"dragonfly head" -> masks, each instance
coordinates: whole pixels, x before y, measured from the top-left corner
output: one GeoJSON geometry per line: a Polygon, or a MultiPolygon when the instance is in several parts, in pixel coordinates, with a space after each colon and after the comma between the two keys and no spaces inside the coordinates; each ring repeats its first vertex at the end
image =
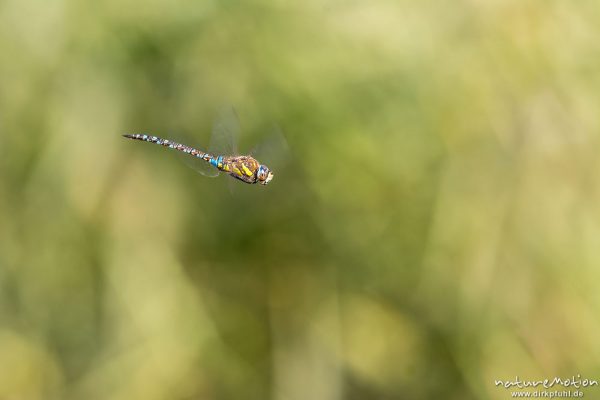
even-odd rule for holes
{"type": "Polygon", "coordinates": [[[258,183],[265,185],[269,183],[272,179],[274,175],[270,169],[264,165],[260,165],[257,171],[257,175],[258,183]]]}

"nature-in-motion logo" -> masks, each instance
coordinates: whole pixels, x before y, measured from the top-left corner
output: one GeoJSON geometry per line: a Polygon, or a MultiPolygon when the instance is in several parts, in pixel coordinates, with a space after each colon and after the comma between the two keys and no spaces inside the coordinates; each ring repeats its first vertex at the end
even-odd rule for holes
{"type": "Polygon", "coordinates": [[[495,386],[513,390],[510,397],[557,398],[564,398],[583,397],[584,393],[578,389],[598,386],[598,380],[593,379],[583,378],[578,373],[577,377],[573,376],[565,379],[558,377],[551,379],[529,380],[523,380],[516,376],[514,380],[494,380],[495,386]]]}

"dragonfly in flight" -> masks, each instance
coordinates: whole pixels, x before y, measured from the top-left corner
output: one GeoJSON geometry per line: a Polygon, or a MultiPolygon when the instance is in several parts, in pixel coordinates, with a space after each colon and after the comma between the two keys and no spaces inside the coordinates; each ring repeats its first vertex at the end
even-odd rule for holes
{"type": "Polygon", "coordinates": [[[213,128],[209,152],[205,152],[193,147],[171,140],[145,134],[124,134],[125,138],[153,143],[179,151],[201,160],[202,165],[195,167],[204,176],[215,177],[222,172],[245,183],[267,185],[274,177],[273,172],[266,166],[250,155],[237,155],[236,148],[236,137],[239,127],[237,116],[232,108],[222,111],[213,128]]]}

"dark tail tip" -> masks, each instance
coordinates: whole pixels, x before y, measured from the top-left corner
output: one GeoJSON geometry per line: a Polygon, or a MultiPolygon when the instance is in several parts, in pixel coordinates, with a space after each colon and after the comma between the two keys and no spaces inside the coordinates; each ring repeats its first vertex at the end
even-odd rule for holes
{"type": "Polygon", "coordinates": [[[129,134],[123,134],[122,136],[126,138],[133,139],[134,137],[133,135],[129,134]]]}

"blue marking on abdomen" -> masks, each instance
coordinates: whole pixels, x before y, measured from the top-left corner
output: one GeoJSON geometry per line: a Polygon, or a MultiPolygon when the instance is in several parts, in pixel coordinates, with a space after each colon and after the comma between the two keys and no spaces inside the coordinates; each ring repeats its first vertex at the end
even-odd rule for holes
{"type": "Polygon", "coordinates": [[[219,166],[218,165],[218,158],[213,157],[212,159],[211,157],[210,164],[213,165],[215,167],[219,166]]]}

